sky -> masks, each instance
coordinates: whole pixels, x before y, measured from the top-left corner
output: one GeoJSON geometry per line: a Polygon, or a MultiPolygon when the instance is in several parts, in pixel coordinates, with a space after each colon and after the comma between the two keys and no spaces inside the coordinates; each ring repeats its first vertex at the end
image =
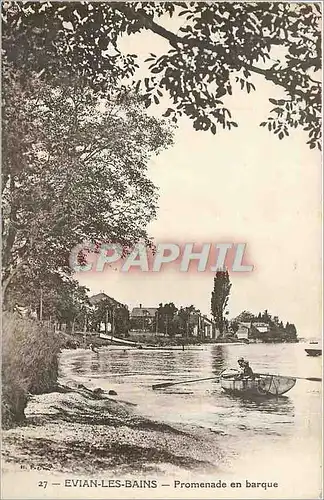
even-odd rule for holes
{"type": "MultiPolygon", "coordinates": [[[[150,161],[148,175],[159,189],[158,217],[148,226],[148,232],[155,240],[169,243],[188,242],[202,243],[243,242],[247,244],[248,263],[255,265],[252,273],[230,273],[232,287],[229,304],[230,318],[245,310],[257,313],[266,309],[285,322],[295,323],[300,336],[312,337],[321,335],[321,156],[319,151],[308,149],[306,133],[295,129],[288,138],[281,141],[259,124],[266,119],[272,106],[268,98],[282,98],[282,91],[257,75],[252,81],[258,90],[250,94],[238,90],[226,103],[239,127],[230,131],[221,131],[216,134],[195,131],[189,119],[182,119],[175,133],[174,145],[150,161]]],[[[153,307],[162,302],[174,302],[177,306],[193,304],[205,314],[210,314],[210,300],[214,277],[210,271],[202,273],[183,273],[171,268],[159,273],[121,273],[110,269],[102,273],[79,273],[77,277],[81,284],[88,286],[92,294],[103,291],[131,308],[136,306],[153,307]]],[[[165,43],[154,34],[129,37],[123,41],[124,49],[143,56],[150,52],[158,53],[165,49],[165,43]]],[[[158,114],[158,108],[149,111],[158,114]]]]}

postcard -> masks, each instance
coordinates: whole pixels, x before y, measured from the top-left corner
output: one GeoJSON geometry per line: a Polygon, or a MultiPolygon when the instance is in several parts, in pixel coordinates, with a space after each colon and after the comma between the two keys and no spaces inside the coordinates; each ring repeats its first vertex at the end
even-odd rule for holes
{"type": "Polygon", "coordinates": [[[319,499],[322,494],[322,149],[322,2],[258,1],[132,2],[95,1],[2,1],[2,221],[3,302],[2,365],[2,499],[53,499],[319,499]]]}

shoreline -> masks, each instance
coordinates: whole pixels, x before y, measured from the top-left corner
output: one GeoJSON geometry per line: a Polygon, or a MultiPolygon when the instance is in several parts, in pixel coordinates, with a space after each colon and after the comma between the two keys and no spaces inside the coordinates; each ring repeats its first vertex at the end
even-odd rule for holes
{"type": "Polygon", "coordinates": [[[85,474],[88,476],[97,475],[103,472],[114,474],[163,474],[165,469],[174,468],[184,471],[206,471],[213,470],[217,464],[217,452],[211,454],[211,439],[216,446],[218,438],[213,431],[193,426],[169,424],[144,417],[136,413],[136,405],[109,396],[108,391],[90,390],[83,386],[68,387],[60,385],[59,391],[30,397],[26,410],[26,420],[24,424],[3,431],[2,437],[3,471],[19,467],[22,471],[33,469],[40,472],[85,474]],[[201,440],[199,450],[195,445],[197,439],[201,440]]]}
{"type": "Polygon", "coordinates": [[[185,350],[202,349],[208,346],[215,345],[221,346],[238,345],[270,344],[293,344],[302,342],[301,338],[290,342],[286,340],[269,342],[263,341],[257,341],[251,340],[248,342],[242,340],[232,339],[227,340],[223,339],[219,340],[215,339],[212,341],[204,342],[200,342],[196,339],[192,339],[189,342],[187,338],[185,343],[181,343],[181,341],[170,338],[162,338],[160,343],[155,343],[153,337],[150,343],[148,340],[142,341],[130,337],[124,340],[131,340],[138,343],[133,346],[119,344],[115,342],[110,342],[106,339],[101,338],[98,334],[87,334],[86,336],[79,334],[64,333],[62,343],[62,349],[76,349],[80,348],[87,349],[94,348],[96,349],[104,347],[108,348],[111,347],[128,350],[129,349],[142,349],[159,350],[164,349],[185,350]]]}

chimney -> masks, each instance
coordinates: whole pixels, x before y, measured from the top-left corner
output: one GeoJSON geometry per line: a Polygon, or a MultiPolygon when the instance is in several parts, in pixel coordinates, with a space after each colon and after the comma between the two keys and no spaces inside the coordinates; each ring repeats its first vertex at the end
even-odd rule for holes
{"type": "Polygon", "coordinates": [[[139,304],[140,310],[142,308],[142,304],[139,304]]]}

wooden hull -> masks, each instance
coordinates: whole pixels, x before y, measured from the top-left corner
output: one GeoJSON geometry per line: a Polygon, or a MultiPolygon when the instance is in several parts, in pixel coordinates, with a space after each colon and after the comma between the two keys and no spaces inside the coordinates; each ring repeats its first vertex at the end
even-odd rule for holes
{"type": "Polygon", "coordinates": [[[322,349],[316,348],[306,348],[305,350],[308,355],[311,356],[318,356],[322,355],[322,349]]]}
{"type": "Polygon", "coordinates": [[[241,396],[254,397],[273,397],[282,395],[290,390],[296,384],[296,379],[291,377],[284,377],[276,375],[258,375],[253,379],[246,378],[244,379],[239,379],[234,376],[230,377],[225,375],[226,376],[221,376],[220,381],[222,389],[226,392],[241,396]]]}

